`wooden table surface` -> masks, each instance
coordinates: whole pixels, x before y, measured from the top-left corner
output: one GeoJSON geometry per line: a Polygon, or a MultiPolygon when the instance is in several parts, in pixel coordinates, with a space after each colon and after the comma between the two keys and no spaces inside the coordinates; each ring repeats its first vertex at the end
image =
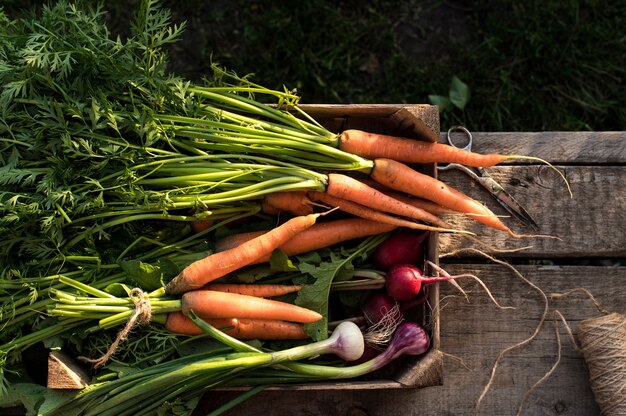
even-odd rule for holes
{"type": "MultiPolygon", "coordinates": [[[[474,133],[474,149],[482,153],[497,152],[541,157],[558,166],[564,173],[571,187],[572,199],[562,179],[546,166],[534,163],[501,165],[488,170],[536,219],[540,226],[540,233],[557,236],[561,239],[514,239],[501,232],[489,232],[468,222],[456,225],[481,232],[481,238],[496,247],[509,249],[533,246],[514,254],[493,253],[500,259],[507,259],[531,282],[548,294],[582,287],[591,291],[605,308],[620,313],[626,312],[626,232],[626,190],[626,132],[542,132],[538,133],[474,133]]],[[[443,385],[418,389],[339,391],[265,391],[230,412],[234,415],[371,415],[470,415],[489,378],[496,358],[501,351],[533,335],[546,306],[541,294],[505,267],[470,256],[441,257],[441,264],[451,273],[469,272],[479,276],[501,304],[516,309],[498,309],[487,297],[478,284],[468,280],[459,282],[469,295],[469,302],[449,284],[441,284],[441,350],[449,356],[445,360],[443,385]]],[[[482,401],[478,415],[515,415],[527,391],[551,369],[558,357],[557,332],[561,341],[561,360],[551,376],[529,395],[522,411],[523,415],[594,415],[600,412],[594,400],[583,358],[572,344],[563,325],[554,325],[554,312],[559,311],[575,332],[579,321],[600,315],[591,302],[582,294],[565,298],[549,300],[549,317],[531,342],[504,355],[499,365],[491,388],[482,401]]],[[[504,213],[483,190],[461,173],[443,172],[440,179],[483,201],[498,213],[504,213]]],[[[445,254],[460,248],[477,246],[465,239],[440,236],[440,253],[445,254]]],[[[526,231],[509,221],[517,232],[526,231]]]]}

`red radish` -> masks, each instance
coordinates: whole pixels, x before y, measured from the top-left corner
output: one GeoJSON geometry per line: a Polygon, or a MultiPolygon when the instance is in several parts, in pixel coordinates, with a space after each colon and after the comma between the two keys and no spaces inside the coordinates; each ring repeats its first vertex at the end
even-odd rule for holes
{"type": "Polygon", "coordinates": [[[378,246],[373,255],[373,261],[377,268],[386,271],[398,264],[413,264],[421,266],[423,262],[424,250],[424,242],[428,236],[427,232],[422,233],[398,232],[389,237],[378,246]]]}
{"type": "Polygon", "coordinates": [[[371,325],[378,323],[396,307],[397,303],[393,298],[383,291],[381,290],[372,293],[363,304],[362,311],[365,318],[368,324],[371,325]]]}
{"type": "Polygon", "coordinates": [[[398,264],[390,269],[386,276],[386,285],[387,293],[398,302],[406,302],[412,300],[420,292],[422,285],[439,281],[446,281],[456,278],[453,276],[431,277],[425,277],[421,269],[411,264],[398,264]]]}
{"type": "Polygon", "coordinates": [[[425,303],[428,298],[429,292],[429,287],[425,285],[421,287],[423,288],[418,295],[409,301],[405,302],[399,302],[400,310],[403,315],[405,315],[414,308],[425,303]]]}

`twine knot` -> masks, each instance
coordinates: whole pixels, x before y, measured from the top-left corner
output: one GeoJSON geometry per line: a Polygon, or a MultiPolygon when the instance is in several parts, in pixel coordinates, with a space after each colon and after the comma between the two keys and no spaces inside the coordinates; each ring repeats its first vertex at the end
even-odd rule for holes
{"type": "Polygon", "coordinates": [[[95,368],[102,366],[114,355],[120,343],[126,340],[129,334],[136,324],[146,325],[150,322],[152,314],[150,300],[146,293],[140,288],[133,288],[131,291],[129,296],[134,306],[134,311],[125,326],[121,329],[116,338],[111,344],[104,355],[97,359],[92,359],[85,357],[79,357],[80,360],[91,363],[93,364],[95,368]]]}

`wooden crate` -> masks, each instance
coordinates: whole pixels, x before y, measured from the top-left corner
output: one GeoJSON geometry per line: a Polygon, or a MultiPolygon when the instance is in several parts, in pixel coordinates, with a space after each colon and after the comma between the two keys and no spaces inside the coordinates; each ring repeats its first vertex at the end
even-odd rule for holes
{"type": "MultiPolygon", "coordinates": [[[[357,379],[274,386],[266,390],[357,390],[414,388],[441,385],[443,381],[443,354],[440,349],[439,302],[439,284],[431,284],[427,302],[416,314],[419,323],[425,326],[431,336],[431,347],[426,353],[415,357],[409,356],[400,358],[379,371],[357,379]]],[[[301,105],[302,109],[331,131],[338,132],[348,129],[360,129],[371,132],[395,135],[432,142],[438,141],[440,128],[437,107],[429,105],[317,105],[301,105]]],[[[428,259],[438,265],[438,233],[431,233],[427,245],[426,255],[428,259]]],[[[199,404],[199,408],[213,407],[215,401],[221,399],[209,391],[199,404]]],[[[415,166],[419,171],[436,177],[437,172],[435,164],[415,166]]],[[[221,390],[237,390],[243,390],[240,388],[226,388],[221,390]]]]}
{"type": "MultiPolygon", "coordinates": [[[[301,105],[302,109],[312,116],[332,132],[339,132],[349,129],[359,129],[371,132],[395,135],[420,140],[435,142],[439,140],[440,125],[437,106],[427,105],[375,105],[301,105]]],[[[440,350],[439,303],[439,285],[435,284],[430,286],[428,301],[418,313],[419,323],[427,327],[431,336],[431,347],[427,353],[417,357],[403,357],[379,371],[361,379],[338,382],[315,383],[291,387],[297,389],[384,389],[441,385],[443,381],[443,355],[440,350]]],[[[438,233],[431,233],[427,246],[427,258],[438,265],[438,233]]],[[[436,165],[415,166],[419,171],[437,177],[436,165]]]]}

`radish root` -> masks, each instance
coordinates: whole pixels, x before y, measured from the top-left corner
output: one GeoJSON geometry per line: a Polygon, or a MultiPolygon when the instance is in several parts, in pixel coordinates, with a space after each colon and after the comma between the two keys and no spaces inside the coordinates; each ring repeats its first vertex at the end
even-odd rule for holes
{"type": "Polygon", "coordinates": [[[392,337],[397,327],[403,320],[403,316],[400,309],[400,305],[396,303],[390,310],[385,313],[380,321],[370,326],[364,335],[364,339],[367,344],[374,346],[383,346],[388,344],[392,337]]]}
{"type": "Polygon", "coordinates": [[[535,339],[542,328],[549,311],[549,303],[548,298],[544,291],[525,277],[512,265],[505,261],[497,259],[482,251],[474,248],[465,248],[442,254],[441,257],[450,257],[465,253],[478,254],[495,263],[502,265],[510,270],[521,280],[539,293],[544,305],[543,311],[534,332],[527,338],[500,351],[494,362],[489,379],[482,391],[475,406],[474,413],[478,414],[482,402],[492,386],[497,372],[498,367],[505,355],[514,350],[528,344],[535,339]]]}
{"type": "Polygon", "coordinates": [[[573,194],[570,186],[564,174],[557,168],[549,162],[541,158],[532,156],[512,155],[507,157],[507,159],[520,159],[538,161],[545,164],[557,173],[563,180],[570,196],[573,200],[573,194]]]}
{"type": "Polygon", "coordinates": [[[450,278],[452,282],[454,279],[461,278],[472,278],[478,282],[485,291],[490,299],[498,308],[503,309],[515,309],[514,307],[508,306],[501,306],[493,296],[488,288],[481,279],[476,276],[472,274],[463,274],[452,276],[439,266],[435,264],[428,260],[429,265],[436,271],[444,276],[450,278]]]}

